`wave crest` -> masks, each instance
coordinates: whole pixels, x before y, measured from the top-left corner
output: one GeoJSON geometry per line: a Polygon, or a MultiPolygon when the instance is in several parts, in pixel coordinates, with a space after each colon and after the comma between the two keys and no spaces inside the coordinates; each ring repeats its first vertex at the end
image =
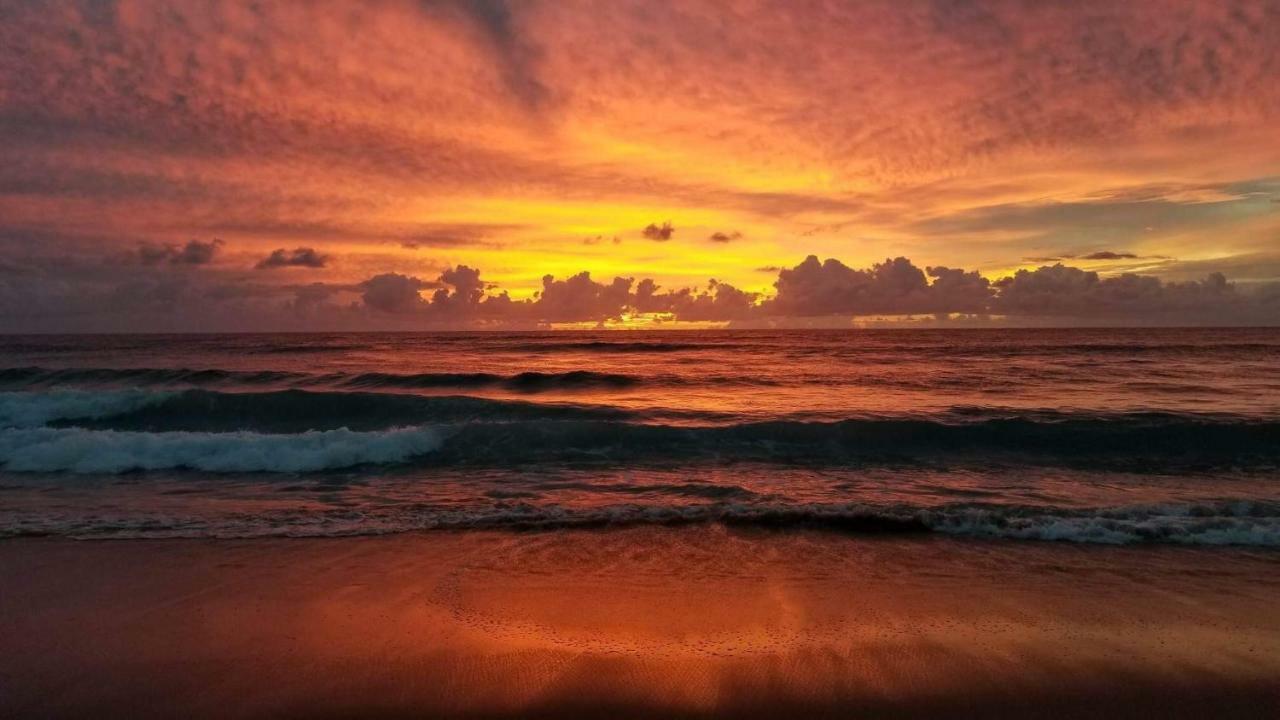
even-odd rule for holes
{"type": "Polygon", "coordinates": [[[276,435],[248,432],[214,433],[182,432],[150,433],[70,428],[38,428],[0,430],[0,467],[17,472],[118,473],[142,470],[186,469],[213,472],[312,472],[372,464],[398,463],[439,449],[441,434],[430,428],[408,428],[364,433],[343,429],[276,435]]]}
{"type": "Polygon", "coordinates": [[[172,397],[172,393],[160,393],[138,390],[95,392],[76,390],[60,390],[44,393],[16,392],[0,392],[0,428],[38,427],[54,422],[67,420],[107,418],[133,412],[164,401],[172,397]]]}
{"type": "Polygon", "coordinates": [[[961,407],[933,414],[868,415],[837,420],[754,420],[713,412],[626,409],[610,406],[391,393],[284,391],[242,393],[190,390],[179,392],[116,391],[0,393],[0,428],[50,428],[149,433],[159,440],[174,433],[247,433],[301,434],[342,430],[366,433],[408,427],[433,427],[447,432],[448,440],[433,457],[432,463],[508,466],[524,463],[589,461],[658,464],[674,462],[761,462],[784,465],[913,464],[959,460],[985,463],[1113,467],[1139,472],[1232,467],[1268,470],[1280,466],[1280,421],[1227,415],[1145,412],[1112,414],[961,407]]]}

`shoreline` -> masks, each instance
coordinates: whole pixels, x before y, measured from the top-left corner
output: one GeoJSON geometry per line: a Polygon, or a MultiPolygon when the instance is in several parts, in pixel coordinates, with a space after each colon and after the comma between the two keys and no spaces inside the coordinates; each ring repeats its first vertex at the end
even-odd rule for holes
{"type": "Polygon", "coordinates": [[[0,710],[14,717],[413,717],[645,716],[764,717],[801,713],[820,716],[1170,716],[1266,717],[1280,708],[1280,554],[1272,550],[1157,546],[1092,546],[920,536],[884,537],[694,526],[541,532],[451,531],[337,538],[76,540],[19,537],[0,541],[0,576],[11,579],[0,594],[0,710]]]}

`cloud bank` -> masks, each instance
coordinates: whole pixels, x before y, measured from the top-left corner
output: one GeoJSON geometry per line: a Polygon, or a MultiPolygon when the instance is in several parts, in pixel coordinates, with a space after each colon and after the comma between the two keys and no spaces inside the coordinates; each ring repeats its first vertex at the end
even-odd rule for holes
{"type": "Polygon", "coordinates": [[[703,288],[664,289],[652,280],[618,276],[606,281],[594,279],[585,271],[560,280],[548,274],[542,280],[542,290],[529,300],[513,301],[507,292],[490,292],[477,269],[461,266],[447,270],[432,282],[396,274],[380,275],[362,284],[364,308],[374,312],[416,316],[427,324],[483,326],[487,325],[610,322],[637,315],[656,315],[675,322],[705,322],[766,325],[795,319],[927,316],[1005,318],[1060,324],[1076,321],[1091,324],[1280,324],[1280,283],[1241,288],[1216,272],[1199,281],[1164,282],[1155,277],[1127,273],[1104,277],[1093,271],[1057,264],[1017,272],[992,282],[974,271],[943,267],[919,267],[905,257],[888,259],[864,269],[851,268],[834,258],[823,261],[812,255],[793,267],[779,270],[772,295],[748,292],[712,278],[703,288]],[[427,299],[421,290],[437,287],[427,299]]]}
{"type": "Polygon", "coordinates": [[[631,276],[596,277],[587,270],[563,277],[546,274],[537,291],[521,299],[484,277],[479,268],[461,263],[427,276],[398,272],[377,272],[356,283],[310,282],[292,285],[260,282],[262,268],[315,267],[307,248],[271,253],[267,258],[236,265],[237,252],[211,263],[225,243],[194,241],[186,246],[164,246],[122,263],[118,258],[43,257],[0,263],[0,332],[225,330],[430,329],[489,329],[603,325],[678,326],[687,322],[737,327],[850,326],[860,319],[908,323],[971,322],[990,325],[1280,325],[1280,283],[1234,283],[1218,272],[1194,280],[1172,281],[1135,273],[1106,274],[1058,263],[1020,270],[991,280],[975,271],[941,266],[920,267],[906,257],[889,258],[861,269],[813,254],[791,267],[767,269],[776,275],[769,292],[754,292],[714,278],[693,287],[664,287],[654,279],[631,276]]]}

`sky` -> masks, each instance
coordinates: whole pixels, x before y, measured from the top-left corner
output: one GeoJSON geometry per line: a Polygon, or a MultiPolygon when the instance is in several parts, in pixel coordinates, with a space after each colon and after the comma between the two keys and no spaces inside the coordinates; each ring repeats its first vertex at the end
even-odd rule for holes
{"type": "Polygon", "coordinates": [[[867,322],[953,324],[1280,324],[1280,0],[1197,1],[761,0],[388,0],[384,2],[0,1],[0,332],[410,329],[444,327],[842,326],[867,322]]]}

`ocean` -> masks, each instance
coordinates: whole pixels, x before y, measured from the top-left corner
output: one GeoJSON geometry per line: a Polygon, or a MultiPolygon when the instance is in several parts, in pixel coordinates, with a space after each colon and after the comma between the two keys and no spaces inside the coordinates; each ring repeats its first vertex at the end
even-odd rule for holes
{"type": "Polygon", "coordinates": [[[783,532],[804,529],[860,534],[943,534],[1015,542],[1280,546],[1280,330],[1276,329],[720,331],[237,335],[9,336],[0,341],[0,536],[99,538],[347,536],[474,528],[510,532],[710,524],[783,532]]]}

